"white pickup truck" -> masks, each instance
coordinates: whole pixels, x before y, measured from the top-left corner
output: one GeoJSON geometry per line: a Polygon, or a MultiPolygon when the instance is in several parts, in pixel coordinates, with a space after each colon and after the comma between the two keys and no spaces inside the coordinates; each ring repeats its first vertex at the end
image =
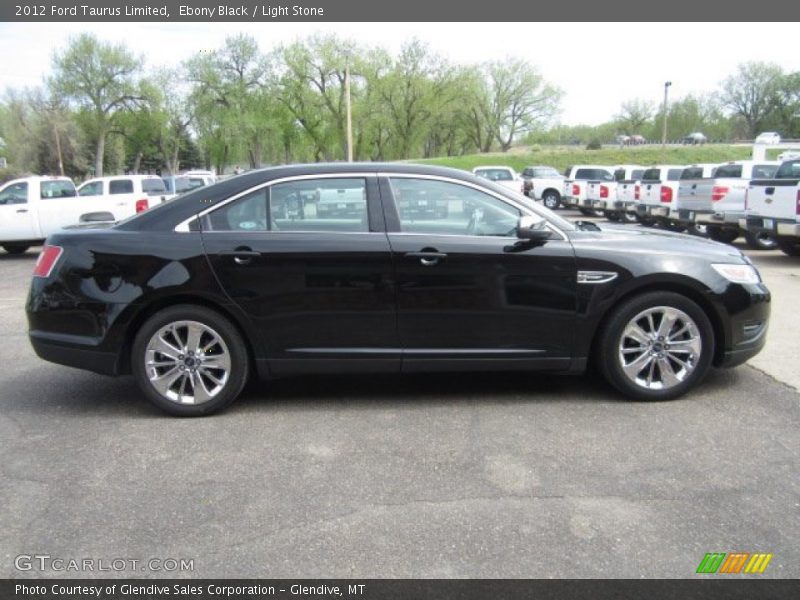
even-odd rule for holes
{"type": "Polygon", "coordinates": [[[571,208],[576,208],[586,215],[594,215],[594,210],[586,195],[588,181],[613,182],[613,167],[598,165],[578,165],[566,168],[562,200],[562,204],[571,208]]]}
{"type": "Polygon", "coordinates": [[[172,198],[176,194],[168,194],[164,181],[160,177],[153,175],[121,175],[96,178],[86,181],[77,188],[78,195],[82,197],[104,197],[106,201],[103,210],[112,214],[115,220],[120,220],[142,211],[154,205],[172,198]]]}
{"type": "Polygon", "coordinates": [[[658,223],[670,229],[669,214],[673,199],[677,194],[678,182],[684,167],[680,165],[661,164],[647,168],[642,175],[640,186],[640,195],[636,210],[637,218],[643,225],[648,226],[658,223]]]}
{"type": "Polygon", "coordinates": [[[105,198],[78,197],[74,183],[68,178],[62,177],[33,176],[9,181],[0,187],[0,244],[9,254],[22,254],[31,246],[39,245],[52,233],[66,226],[78,224],[86,216],[99,211],[107,211],[105,198]]]}
{"type": "Polygon", "coordinates": [[[765,233],[774,236],[781,250],[791,256],[800,256],[800,158],[781,163],[772,179],[752,179],[747,190],[745,217],[740,220],[740,227],[753,234],[765,233]]]}
{"type": "Polygon", "coordinates": [[[730,243],[744,233],[747,244],[754,249],[768,249],[776,247],[775,240],[765,233],[754,234],[740,229],[739,222],[745,215],[745,197],[750,179],[767,179],[773,177],[780,163],[776,161],[762,161],[742,160],[728,162],[717,166],[709,176],[692,177],[689,169],[685,170],[679,183],[677,214],[677,219],[682,223],[694,223],[705,226],[708,237],[719,242],[730,243]]]}
{"type": "Polygon", "coordinates": [[[565,177],[558,172],[554,167],[548,166],[530,166],[524,168],[521,174],[523,181],[523,193],[535,200],[540,200],[548,208],[552,210],[558,208],[561,203],[565,177]]]}
{"type": "Polygon", "coordinates": [[[473,169],[473,174],[477,176],[494,182],[510,189],[520,194],[524,193],[524,182],[513,168],[505,166],[481,166],[473,169]]]}
{"type": "Polygon", "coordinates": [[[619,193],[621,187],[635,184],[640,179],[646,167],[638,165],[619,165],[614,167],[613,178],[612,182],[600,181],[589,181],[587,185],[587,197],[596,211],[600,211],[609,221],[636,222],[635,216],[624,212],[624,201],[620,198],[619,193]]]}

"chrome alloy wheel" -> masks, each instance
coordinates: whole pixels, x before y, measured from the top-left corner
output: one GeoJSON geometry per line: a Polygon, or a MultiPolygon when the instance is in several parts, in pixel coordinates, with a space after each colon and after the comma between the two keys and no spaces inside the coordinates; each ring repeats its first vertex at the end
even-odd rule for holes
{"type": "Polygon", "coordinates": [[[619,361],[625,376],[632,382],[641,387],[651,390],[667,390],[687,379],[696,368],[702,352],[702,340],[697,324],[685,312],[669,306],[656,306],[643,311],[630,320],[623,331],[619,344],[619,361]]]}
{"type": "Polygon", "coordinates": [[[160,328],[148,341],[145,354],[145,370],[150,383],[163,398],[178,404],[202,404],[212,399],[225,387],[231,373],[231,360],[228,348],[221,336],[209,326],[196,321],[177,321],[160,328]]]}

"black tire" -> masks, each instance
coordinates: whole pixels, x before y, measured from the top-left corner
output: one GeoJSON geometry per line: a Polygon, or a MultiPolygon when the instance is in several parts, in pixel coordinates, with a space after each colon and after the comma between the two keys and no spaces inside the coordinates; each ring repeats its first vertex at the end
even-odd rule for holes
{"type": "MultiPolygon", "coordinates": [[[[696,303],[684,296],[671,292],[648,292],[628,299],[618,306],[607,318],[599,334],[595,358],[601,373],[611,385],[628,397],[639,400],[667,400],[679,397],[702,380],[710,367],[714,353],[714,335],[712,326],[706,314],[696,303]],[[645,311],[662,308],[676,309],[688,317],[693,323],[694,331],[699,337],[701,346],[697,357],[693,360],[683,355],[693,366],[676,384],[662,389],[652,389],[632,381],[623,369],[621,346],[625,329],[634,318],[645,311]]],[[[637,361],[636,354],[627,354],[634,357],[633,362],[637,361]]],[[[662,378],[659,366],[658,378],[662,378]]]]}
{"type": "Polygon", "coordinates": [[[770,234],[766,232],[758,233],[747,231],[744,234],[745,240],[749,248],[755,250],[773,250],[778,248],[777,240],[770,234]]]}
{"type": "MultiPolygon", "coordinates": [[[[198,305],[184,304],[166,308],[156,313],[147,320],[137,333],[132,347],[131,368],[134,377],[141,390],[150,401],[163,410],[175,416],[190,417],[209,415],[222,409],[235,400],[241,392],[247,380],[249,372],[249,361],[247,349],[240,333],[230,321],[215,311],[198,305]],[[172,323],[188,321],[196,322],[211,330],[221,338],[227,348],[219,347],[229,353],[230,369],[220,389],[209,400],[196,404],[186,404],[167,398],[159,392],[151,382],[145,363],[148,355],[147,347],[153,337],[163,328],[172,323]]],[[[193,385],[192,396],[196,395],[193,385]]]]}
{"type": "Polygon", "coordinates": [[[797,239],[791,238],[777,238],[777,244],[781,251],[790,256],[800,256],[800,243],[797,239]]]}
{"type": "Polygon", "coordinates": [[[738,229],[724,228],[718,226],[710,225],[707,228],[708,237],[715,241],[729,244],[739,237],[739,233],[738,229]]]}
{"type": "Polygon", "coordinates": [[[2,246],[5,251],[9,254],[13,255],[17,255],[24,254],[30,247],[26,245],[18,245],[6,244],[2,246]]]}
{"type": "Polygon", "coordinates": [[[620,213],[613,211],[605,211],[603,214],[608,221],[614,222],[618,222],[621,220],[620,213]]]}
{"type": "Polygon", "coordinates": [[[622,223],[633,224],[640,222],[635,213],[631,213],[623,210],[620,214],[620,220],[622,223]]]}
{"type": "Polygon", "coordinates": [[[585,216],[595,216],[595,212],[593,209],[581,207],[578,207],[579,212],[585,216]]]}
{"type": "Polygon", "coordinates": [[[552,190],[548,190],[543,194],[542,201],[545,207],[552,210],[556,210],[560,206],[561,202],[561,197],[559,193],[552,190]]]}
{"type": "Polygon", "coordinates": [[[642,217],[637,217],[638,222],[643,226],[646,227],[654,227],[656,223],[654,220],[648,218],[642,217]]]}

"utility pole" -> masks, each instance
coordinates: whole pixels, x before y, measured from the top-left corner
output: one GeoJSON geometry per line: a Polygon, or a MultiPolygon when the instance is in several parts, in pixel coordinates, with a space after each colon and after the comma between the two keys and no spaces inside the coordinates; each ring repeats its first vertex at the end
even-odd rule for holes
{"type": "Polygon", "coordinates": [[[345,71],[346,122],[346,135],[347,157],[347,162],[353,162],[353,150],[352,123],[351,104],[350,81],[350,77],[349,64],[345,71]]]}
{"type": "Polygon", "coordinates": [[[672,84],[671,80],[664,83],[664,92],[663,115],[662,145],[662,150],[664,150],[666,145],[667,135],[667,125],[668,103],[668,92],[669,88],[672,84]]]}

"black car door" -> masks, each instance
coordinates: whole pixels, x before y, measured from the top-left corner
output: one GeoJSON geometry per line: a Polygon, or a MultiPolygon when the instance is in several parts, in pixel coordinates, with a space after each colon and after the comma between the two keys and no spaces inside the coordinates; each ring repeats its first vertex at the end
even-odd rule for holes
{"type": "Polygon", "coordinates": [[[334,175],[285,179],[249,192],[200,218],[204,246],[214,272],[228,295],[248,314],[267,350],[270,369],[276,373],[319,371],[368,370],[399,370],[400,360],[391,256],[382,216],[375,174],[334,175]]]}
{"type": "Polygon", "coordinates": [[[398,331],[404,351],[403,370],[434,370],[442,368],[468,368],[490,365],[499,368],[567,368],[571,361],[576,308],[576,262],[571,244],[559,234],[544,243],[530,243],[517,239],[515,233],[520,210],[500,195],[462,182],[397,174],[381,178],[381,190],[387,215],[387,226],[397,275],[398,295],[398,331]]]}

